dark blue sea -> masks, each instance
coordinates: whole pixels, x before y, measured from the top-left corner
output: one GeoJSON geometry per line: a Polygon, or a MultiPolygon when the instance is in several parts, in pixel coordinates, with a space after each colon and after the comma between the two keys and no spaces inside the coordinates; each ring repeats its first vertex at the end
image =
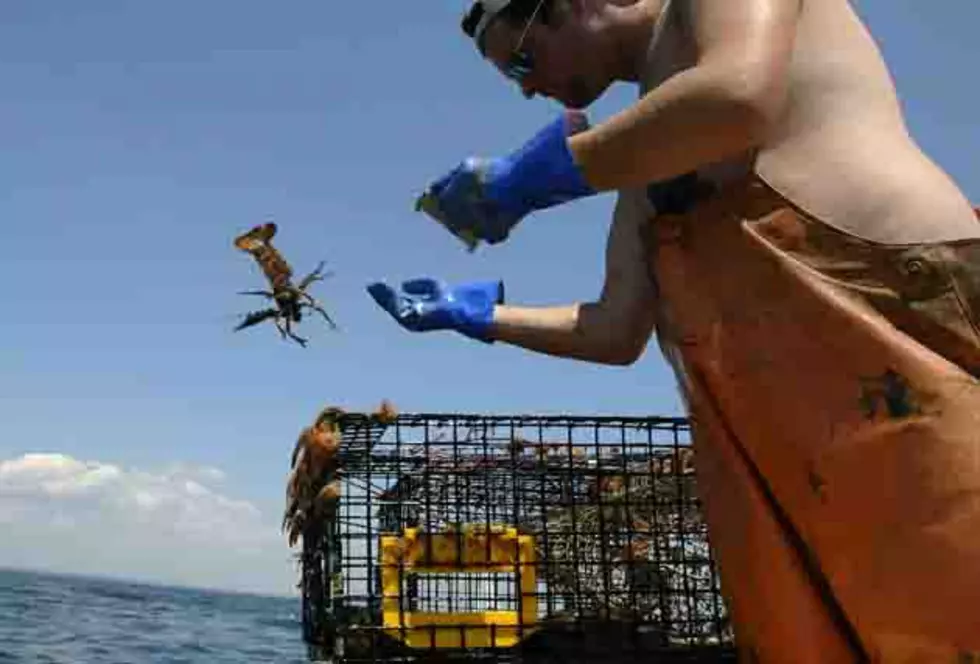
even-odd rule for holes
{"type": "Polygon", "coordinates": [[[300,600],[148,585],[95,578],[0,570],[0,664],[116,664],[165,663],[169,664],[305,663],[311,662],[301,637],[300,600]]]}

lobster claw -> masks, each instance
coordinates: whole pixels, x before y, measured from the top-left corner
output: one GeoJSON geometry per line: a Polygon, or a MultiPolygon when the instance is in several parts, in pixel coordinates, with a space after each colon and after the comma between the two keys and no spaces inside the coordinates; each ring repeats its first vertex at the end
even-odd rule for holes
{"type": "Polygon", "coordinates": [[[234,329],[234,331],[238,331],[265,321],[276,316],[279,312],[275,307],[263,310],[248,313],[244,318],[242,322],[237,325],[234,329]]]}

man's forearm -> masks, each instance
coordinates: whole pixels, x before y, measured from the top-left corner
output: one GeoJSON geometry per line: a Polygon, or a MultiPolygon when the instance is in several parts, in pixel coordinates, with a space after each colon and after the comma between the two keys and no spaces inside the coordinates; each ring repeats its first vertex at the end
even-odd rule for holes
{"type": "Polygon", "coordinates": [[[507,305],[496,305],[491,335],[495,340],[544,354],[606,364],[628,364],[636,358],[636,349],[627,343],[597,302],[562,306],[542,307],[523,307],[507,305]]]}

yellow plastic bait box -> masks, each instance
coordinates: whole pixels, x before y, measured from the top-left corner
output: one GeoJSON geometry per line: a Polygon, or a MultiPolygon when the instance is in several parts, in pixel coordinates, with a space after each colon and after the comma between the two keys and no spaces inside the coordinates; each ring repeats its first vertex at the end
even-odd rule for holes
{"type": "MultiPolygon", "coordinates": [[[[535,549],[532,536],[518,533],[517,529],[505,526],[466,525],[459,529],[452,528],[436,533],[425,533],[416,528],[405,529],[401,535],[385,535],[380,538],[380,550],[383,627],[388,634],[413,648],[507,648],[515,645],[533,632],[537,614],[535,549]],[[514,592],[519,610],[407,611],[408,598],[403,595],[403,575],[489,573],[514,574],[514,592]]],[[[454,603],[466,605],[470,598],[463,596],[454,598],[454,603]]]]}

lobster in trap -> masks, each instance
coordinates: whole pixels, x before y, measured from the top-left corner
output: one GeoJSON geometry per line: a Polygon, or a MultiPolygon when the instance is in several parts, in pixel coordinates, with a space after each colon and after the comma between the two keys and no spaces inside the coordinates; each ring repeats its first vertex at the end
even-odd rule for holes
{"type": "MultiPolygon", "coordinates": [[[[609,418],[439,414],[397,414],[384,408],[372,413],[331,412],[331,461],[306,480],[304,493],[313,498],[331,486],[326,509],[309,497],[307,511],[293,507],[291,544],[302,538],[300,560],[304,639],[317,654],[342,662],[489,657],[494,660],[630,661],[660,656],[656,661],[735,661],[733,640],[696,492],[692,449],[682,441],[688,424],[681,418],[609,418]]],[[[289,478],[295,496],[301,461],[289,478]]]]}
{"type": "Polygon", "coordinates": [[[289,338],[305,348],[308,340],[293,333],[292,325],[302,322],[304,309],[310,309],[320,314],[331,328],[336,330],[337,326],[331,317],[315,298],[306,291],[314,283],[324,279],[330,274],[323,272],[325,263],[321,261],[315,269],[297,283],[293,284],[293,270],[281,253],[272,243],[272,238],[276,235],[278,228],[274,222],[268,222],[254,227],[234,238],[234,247],[252,256],[262,271],[271,290],[251,290],[238,293],[244,295],[257,295],[273,300],[274,305],[268,308],[247,313],[242,321],[234,328],[236,332],[269,320],[273,320],[282,338],[289,338]]]}

